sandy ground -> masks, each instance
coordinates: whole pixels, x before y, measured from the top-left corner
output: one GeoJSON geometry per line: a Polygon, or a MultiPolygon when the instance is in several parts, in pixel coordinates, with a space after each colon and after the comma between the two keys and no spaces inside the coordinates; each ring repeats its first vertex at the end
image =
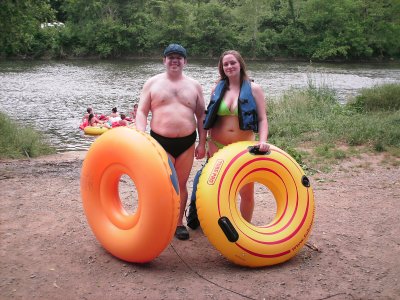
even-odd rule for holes
{"type": "MultiPolygon", "coordinates": [[[[128,263],[115,258],[102,248],[90,230],[83,211],[80,194],[80,173],[85,152],[72,152],[29,160],[0,161],[0,189],[1,193],[0,228],[0,299],[345,299],[400,299],[400,167],[385,162],[384,156],[367,156],[343,162],[328,173],[318,173],[310,177],[314,191],[316,204],[316,220],[308,243],[318,249],[305,246],[294,258],[277,266],[252,269],[237,266],[226,260],[208,241],[201,230],[190,231],[191,237],[188,241],[172,240],[171,244],[152,262],[145,264],[128,263]]],[[[201,163],[196,162],[190,180],[201,163]]]]}

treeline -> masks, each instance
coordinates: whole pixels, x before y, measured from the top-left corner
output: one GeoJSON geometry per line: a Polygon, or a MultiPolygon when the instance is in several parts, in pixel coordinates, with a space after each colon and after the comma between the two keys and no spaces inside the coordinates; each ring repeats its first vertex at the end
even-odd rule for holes
{"type": "Polygon", "coordinates": [[[77,57],[94,57],[108,58],[134,56],[159,56],[163,48],[171,42],[179,42],[187,48],[191,57],[211,58],[218,57],[223,50],[234,49],[241,51],[248,58],[270,59],[279,57],[286,58],[320,60],[334,60],[395,59],[400,57],[400,0],[394,0],[135,0],[1,0],[0,5],[0,56],[4,58],[17,57],[47,57],[54,58],[77,57]]]}

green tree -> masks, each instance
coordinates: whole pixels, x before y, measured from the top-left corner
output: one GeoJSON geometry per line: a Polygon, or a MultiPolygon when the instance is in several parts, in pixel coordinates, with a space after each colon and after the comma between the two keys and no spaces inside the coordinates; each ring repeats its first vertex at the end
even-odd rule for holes
{"type": "Polygon", "coordinates": [[[146,1],[128,1],[122,0],[118,1],[108,0],[66,0],[63,7],[67,14],[66,25],[68,29],[68,42],[66,46],[75,55],[98,55],[101,57],[117,57],[128,53],[144,51],[150,47],[146,42],[149,25],[151,21],[146,14],[142,12],[141,2],[146,1]]]}
{"type": "Polygon", "coordinates": [[[378,58],[400,57],[400,0],[394,0],[231,0],[33,0],[2,0],[0,4],[0,56],[34,56],[51,55],[55,57],[95,55],[102,57],[115,57],[127,55],[158,55],[167,44],[177,42],[188,48],[190,54],[202,57],[218,57],[223,50],[234,49],[240,50],[245,57],[263,58],[280,56],[318,60],[378,58]],[[40,28],[41,23],[57,21],[64,21],[65,27],[54,27],[40,28]]]}
{"type": "Polygon", "coordinates": [[[154,27],[152,39],[154,46],[160,50],[170,43],[179,43],[187,46],[188,35],[190,31],[190,17],[193,6],[180,0],[168,0],[166,1],[161,1],[159,13],[154,20],[153,29],[154,27]]]}
{"type": "Polygon", "coordinates": [[[192,25],[190,28],[190,38],[189,42],[191,46],[193,53],[205,57],[217,57],[225,50],[236,48],[237,30],[236,26],[237,20],[233,14],[232,11],[216,2],[212,2],[205,4],[200,4],[197,9],[193,17],[192,25]]]}
{"type": "Polygon", "coordinates": [[[42,44],[38,43],[37,38],[41,36],[41,23],[51,22],[55,20],[54,12],[51,8],[48,1],[40,0],[32,0],[20,1],[4,0],[0,2],[0,53],[3,56],[34,56],[43,53],[48,45],[42,46],[42,44]]]}
{"type": "Polygon", "coordinates": [[[51,7],[55,12],[55,17],[57,21],[61,22],[65,22],[66,18],[67,17],[65,12],[63,9],[63,5],[65,1],[66,0],[49,0],[49,3],[51,7]]]}
{"type": "Polygon", "coordinates": [[[238,28],[239,42],[241,50],[245,52],[246,56],[252,57],[256,57],[261,53],[265,52],[265,37],[260,30],[261,25],[265,15],[269,8],[270,0],[260,0],[258,1],[246,0],[241,1],[241,5],[236,7],[234,11],[236,16],[237,20],[240,20],[238,28]]]}
{"type": "Polygon", "coordinates": [[[310,58],[319,60],[335,58],[364,57],[370,56],[372,50],[368,47],[366,38],[365,38],[359,12],[359,1],[355,0],[332,0],[328,1],[320,0],[311,0],[306,3],[305,8],[301,17],[301,21],[304,25],[306,29],[306,33],[308,38],[306,42],[310,46],[309,51],[310,58]]]}
{"type": "Polygon", "coordinates": [[[373,55],[382,58],[386,56],[400,56],[400,50],[400,4],[399,0],[365,0],[360,2],[360,13],[363,21],[362,22],[364,29],[364,34],[367,40],[369,46],[373,51],[373,55]]]}

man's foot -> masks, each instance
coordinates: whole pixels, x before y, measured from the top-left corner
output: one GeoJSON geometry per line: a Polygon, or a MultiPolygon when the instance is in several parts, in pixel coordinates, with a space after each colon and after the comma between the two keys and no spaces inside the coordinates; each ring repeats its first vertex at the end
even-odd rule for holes
{"type": "Polygon", "coordinates": [[[196,207],[194,203],[193,204],[191,203],[188,208],[188,215],[186,216],[187,226],[194,230],[198,228],[200,225],[200,223],[198,219],[197,211],[196,207]]]}
{"type": "Polygon", "coordinates": [[[175,233],[175,237],[180,240],[185,240],[189,239],[189,233],[186,228],[186,227],[182,225],[183,226],[177,226],[175,233]]]}

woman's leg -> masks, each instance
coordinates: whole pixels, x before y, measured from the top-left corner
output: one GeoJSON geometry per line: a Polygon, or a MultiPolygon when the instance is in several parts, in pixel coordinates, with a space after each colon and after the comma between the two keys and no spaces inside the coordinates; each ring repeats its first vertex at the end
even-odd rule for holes
{"type": "MultiPolygon", "coordinates": [[[[240,190],[240,195],[241,199],[240,208],[241,213],[244,219],[250,223],[251,223],[251,221],[254,209],[254,183],[250,183],[246,185],[240,190]]],[[[209,137],[208,142],[208,146],[209,156],[212,157],[215,152],[225,146],[220,143],[213,140],[209,137]]]]}
{"type": "Polygon", "coordinates": [[[207,138],[208,157],[212,157],[214,154],[216,152],[226,146],[214,140],[210,137],[207,138]]]}
{"type": "Polygon", "coordinates": [[[240,203],[240,210],[242,215],[244,219],[250,223],[251,223],[251,221],[254,209],[254,183],[249,183],[244,186],[240,191],[241,202],[240,203]]]}

